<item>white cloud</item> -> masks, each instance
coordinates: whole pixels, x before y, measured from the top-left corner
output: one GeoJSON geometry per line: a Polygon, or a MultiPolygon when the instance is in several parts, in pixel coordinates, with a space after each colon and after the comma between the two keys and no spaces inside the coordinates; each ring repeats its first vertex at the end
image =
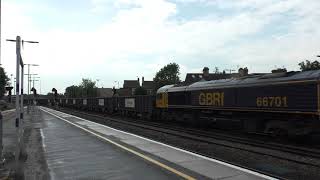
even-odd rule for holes
{"type": "MultiPolygon", "coordinates": [[[[3,3],[3,38],[12,37],[20,33],[24,39],[36,40],[41,41],[39,45],[26,45],[24,51],[25,62],[38,63],[42,66],[32,69],[41,75],[44,86],[42,90],[48,92],[53,87],[57,87],[61,93],[66,86],[77,83],[84,77],[100,80],[107,87],[114,85],[114,81],[121,81],[125,79],[136,79],[136,76],[144,76],[148,79],[152,79],[156,71],[173,60],[181,65],[181,78],[183,79],[186,72],[197,70],[201,71],[203,66],[208,66],[212,69],[216,66],[224,66],[219,69],[241,66],[247,66],[253,71],[268,71],[275,66],[296,69],[296,64],[304,58],[311,58],[318,49],[318,43],[320,39],[320,31],[318,27],[319,17],[319,4],[316,0],[305,3],[301,0],[279,1],[259,0],[220,1],[200,1],[204,3],[211,3],[223,9],[241,9],[238,13],[224,17],[214,16],[214,12],[205,17],[191,20],[177,21],[174,17],[178,12],[177,4],[161,0],[121,0],[117,1],[103,0],[92,0],[92,12],[97,13],[113,7],[119,9],[114,17],[93,30],[86,30],[72,31],[60,26],[50,30],[43,30],[35,25],[33,17],[27,16],[26,10],[18,4],[10,2],[3,3]],[[273,27],[269,25],[289,11],[292,15],[288,15],[289,22],[280,22],[286,24],[274,24],[275,26],[282,25],[288,27],[287,32],[283,32],[279,35],[255,35],[273,27]]],[[[14,45],[3,41],[3,63],[9,73],[14,73],[14,45]]]]}

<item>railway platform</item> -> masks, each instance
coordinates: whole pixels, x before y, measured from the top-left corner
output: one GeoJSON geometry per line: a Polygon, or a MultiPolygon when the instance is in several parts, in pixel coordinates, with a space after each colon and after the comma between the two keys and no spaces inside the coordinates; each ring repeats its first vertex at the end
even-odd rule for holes
{"type": "Polygon", "coordinates": [[[26,125],[27,137],[23,139],[30,139],[25,144],[28,157],[23,164],[24,174],[25,179],[134,179],[233,179],[237,180],[264,179],[274,179],[274,178],[255,172],[189,152],[145,138],[90,121],[68,114],[44,107],[37,107],[34,111],[32,115],[26,117],[26,125]]]}
{"type": "MultiPolygon", "coordinates": [[[[104,172],[108,177],[110,174],[106,164],[110,164],[117,172],[121,172],[117,178],[124,179],[150,179],[151,176],[154,179],[186,179],[273,179],[273,178],[262,174],[235,166],[205,157],[154,141],[132,134],[118,130],[71,115],[47,108],[41,107],[41,111],[43,111],[43,118],[48,124],[49,129],[43,129],[44,144],[46,157],[48,157],[48,167],[56,164],[56,160],[51,160],[49,152],[50,144],[65,142],[70,146],[70,150],[63,148],[68,146],[62,145],[62,149],[55,146],[57,150],[62,151],[65,157],[77,154],[79,162],[74,164],[81,164],[85,162],[84,167],[91,161],[95,164],[99,164],[102,159],[102,169],[92,167],[87,171],[96,177],[103,177],[104,172]],[[124,154],[113,156],[108,155],[109,149],[115,149],[115,155],[122,151],[124,154]],[[61,125],[56,130],[56,131],[49,127],[61,125]],[[67,138],[65,133],[75,132],[69,135],[72,137],[67,138]],[[83,148],[82,153],[71,149],[76,148],[79,150],[83,148]],[[93,147],[97,147],[99,144],[99,149],[88,150],[93,147]],[[98,159],[90,158],[90,155],[94,157],[98,154],[98,159]],[[50,139],[55,133],[58,133],[55,138],[50,139]],[[59,141],[56,137],[63,138],[59,141]],[[116,168],[117,164],[123,164],[116,168]],[[93,154],[84,153],[88,151],[93,154]],[[122,177],[124,175],[130,177],[122,177]],[[87,162],[86,158],[90,159],[87,162]],[[106,162],[105,158],[109,159],[106,162]]],[[[63,167],[65,163],[60,162],[62,168],[63,167]]]]}

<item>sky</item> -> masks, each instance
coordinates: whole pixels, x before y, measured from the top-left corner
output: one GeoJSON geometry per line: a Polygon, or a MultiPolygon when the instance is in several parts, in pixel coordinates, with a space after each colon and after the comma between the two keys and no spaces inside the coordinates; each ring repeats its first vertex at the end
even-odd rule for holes
{"type": "MultiPolygon", "coordinates": [[[[187,72],[201,72],[206,65],[212,72],[216,66],[221,70],[248,67],[249,73],[260,72],[269,72],[273,69],[285,67],[289,70],[299,70],[298,63],[306,59],[315,60],[320,53],[320,0],[314,0],[146,0],[2,0],[1,17],[1,63],[8,75],[15,74],[15,44],[11,42],[6,42],[6,39],[13,39],[18,35],[25,40],[39,41],[39,44],[24,44],[22,55],[24,63],[40,64],[40,67],[31,67],[31,73],[37,73],[41,80],[41,93],[46,94],[54,87],[62,94],[67,86],[80,84],[82,78],[99,79],[97,86],[105,87],[122,86],[124,80],[132,80],[144,76],[146,80],[152,80],[158,70],[170,62],[177,62],[180,66],[180,77],[183,81],[187,72]]],[[[40,80],[35,85],[36,89],[40,90],[40,80]]]]}

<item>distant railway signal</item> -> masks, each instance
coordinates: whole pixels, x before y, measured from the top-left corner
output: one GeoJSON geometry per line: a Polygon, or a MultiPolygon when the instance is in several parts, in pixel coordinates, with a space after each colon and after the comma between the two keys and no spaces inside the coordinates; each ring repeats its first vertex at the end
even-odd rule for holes
{"type": "Polygon", "coordinates": [[[32,86],[31,90],[35,96],[36,94],[37,96],[37,90],[33,87],[32,86]]]}
{"type": "Polygon", "coordinates": [[[57,97],[58,93],[57,95],[57,91],[54,87],[52,90],[52,92],[53,92],[55,97],[57,97]]]}

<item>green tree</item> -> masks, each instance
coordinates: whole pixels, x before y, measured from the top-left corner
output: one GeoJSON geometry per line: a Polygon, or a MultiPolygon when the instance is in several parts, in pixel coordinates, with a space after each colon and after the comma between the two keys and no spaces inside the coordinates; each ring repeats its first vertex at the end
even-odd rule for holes
{"type": "Polygon", "coordinates": [[[181,82],[179,76],[180,73],[179,70],[180,69],[178,64],[174,63],[170,63],[159,70],[156,74],[155,78],[153,79],[155,84],[155,88],[157,89],[165,85],[176,84],[181,82]]]}
{"type": "Polygon", "coordinates": [[[4,96],[5,92],[5,86],[8,85],[9,79],[6,74],[3,68],[1,66],[0,69],[0,98],[2,98],[4,96]]]}
{"type": "Polygon", "coordinates": [[[220,72],[218,67],[215,67],[215,74],[219,74],[220,72]]]}
{"type": "Polygon", "coordinates": [[[72,98],[85,97],[96,97],[97,95],[97,87],[95,86],[96,82],[89,79],[85,79],[83,78],[81,83],[78,86],[74,85],[70,86],[66,88],[64,96],[72,98]]]}
{"type": "Polygon", "coordinates": [[[144,88],[140,86],[136,88],[134,92],[134,95],[147,95],[147,90],[144,88]]]}
{"type": "Polygon", "coordinates": [[[304,61],[299,63],[298,65],[300,66],[300,70],[303,71],[315,70],[319,70],[320,68],[320,63],[317,61],[309,62],[311,61],[307,60],[304,62],[304,61]]]}
{"type": "Polygon", "coordinates": [[[84,79],[83,77],[82,82],[82,83],[78,86],[82,88],[82,96],[85,97],[93,97],[97,96],[96,82],[91,80],[92,79],[84,79]]]}
{"type": "Polygon", "coordinates": [[[67,87],[65,91],[65,96],[70,98],[74,98],[81,97],[82,95],[82,89],[78,86],[73,85],[68,87],[67,87]]]}

